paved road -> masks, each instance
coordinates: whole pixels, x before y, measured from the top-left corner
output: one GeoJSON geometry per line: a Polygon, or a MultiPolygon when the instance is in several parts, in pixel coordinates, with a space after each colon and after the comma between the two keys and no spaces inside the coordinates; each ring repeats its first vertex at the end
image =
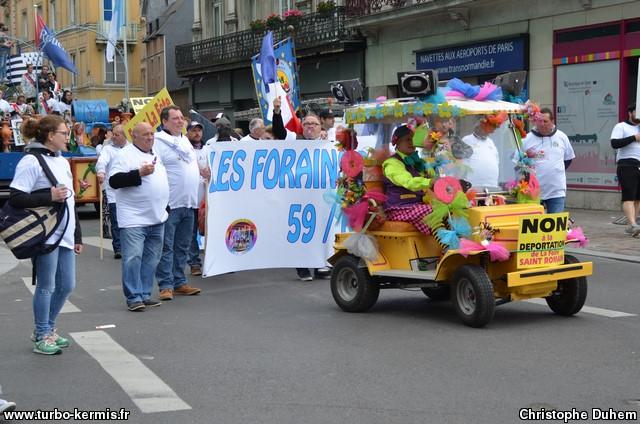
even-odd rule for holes
{"type": "MultiPolygon", "coordinates": [[[[595,258],[595,274],[590,280],[588,306],[631,314],[613,319],[599,309],[570,318],[556,316],[545,306],[520,301],[497,308],[495,319],[486,329],[473,329],[461,326],[449,303],[433,303],[420,293],[396,290],[383,291],[376,306],[368,314],[343,314],[332,301],[328,281],[305,283],[294,280],[295,271],[279,269],[238,273],[191,282],[204,288],[201,296],[177,299],[152,310],[135,314],[126,311],[120,286],[119,263],[108,254],[100,261],[97,248],[88,245],[78,265],[78,286],[58,324],[64,333],[72,333],[74,344],[57,358],[34,355],[28,338],[32,327],[30,293],[26,284],[31,269],[24,263],[0,276],[0,396],[17,401],[20,410],[74,410],[129,410],[135,423],[515,423],[520,408],[576,410],[606,409],[640,411],[640,316],[637,264],[595,258]],[[95,329],[105,325],[116,325],[106,329],[95,329]]],[[[95,234],[96,222],[84,218],[85,233],[95,234]]]]}

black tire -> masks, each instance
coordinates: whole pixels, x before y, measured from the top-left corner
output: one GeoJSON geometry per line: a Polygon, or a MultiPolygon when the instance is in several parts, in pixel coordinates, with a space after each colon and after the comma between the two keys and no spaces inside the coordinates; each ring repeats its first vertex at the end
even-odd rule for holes
{"type": "Polygon", "coordinates": [[[451,288],[449,284],[443,284],[436,287],[427,287],[421,288],[422,292],[433,301],[448,301],[451,296],[451,288]]]}
{"type": "Polygon", "coordinates": [[[476,328],[483,327],[493,319],[495,308],[494,292],[492,283],[485,271],[480,267],[476,265],[463,265],[454,273],[452,299],[455,311],[464,324],[476,328]]]}
{"type": "Polygon", "coordinates": [[[331,292],[336,303],[343,311],[350,312],[366,312],[375,304],[378,298],[380,289],[378,285],[373,282],[366,268],[358,267],[360,259],[352,255],[345,255],[338,260],[332,270],[331,277],[331,292]]]}
{"type": "MultiPolygon", "coordinates": [[[[583,276],[564,280],[559,280],[557,289],[552,295],[545,298],[548,305],[552,311],[559,315],[566,316],[571,316],[577,313],[581,310],[585,303],[587,295],[587,278],[583,276]]],[[[571,264],[580,262],[577,258],[571,255],[565,255],[565,264],[571,264]]]]}

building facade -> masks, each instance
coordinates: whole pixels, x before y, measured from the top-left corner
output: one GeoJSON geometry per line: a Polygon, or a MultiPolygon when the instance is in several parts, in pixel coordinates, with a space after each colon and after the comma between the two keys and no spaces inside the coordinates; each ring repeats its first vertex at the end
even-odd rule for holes
{"type": "MultiPolygon", "coordinates": [[[[301,94],[302,99],[325,98],[330,96],[328,81],[358,78],[364,79],[364,39],[357,29],[346,28],[346,10],[340,6],[323,13],[316,12],[318,1],[275,1],[195,0],[192,26],[193,42],[175,47],[177,74],[188,81],[190,105],[204,114],[214,116],[221,111],[232,117],[235,112],[257,107],[256,94],[250,65],[252,56],[259,53],[265,28],[252,28],[251,22],[265,19],[272,14],[283,14],[294,7],[305,14],[291,25],[284,24],[274,30],[274,41],[279,41],[291,36],[295,43],[301,94]]],[[[247,127],[249,121],[245,119],[235,125],[247,127]]]]}
{"type": "Polygon", "coordinates": [[[526,89],[530,98],[539,104],[555,109],[557,126],[569,136],[577,156],[568,172],[568,207],[620,210],[620,200],[615,173],[615,156],[609,142],[611,130],[616,123],[625,119],[627,104],[635,102],[638,61],[640,54],[640,2],[617,0],[569,0],[561,2],[542,0],[519,2],[508,0],[468,0],[446,1],[414,0],[346,0],[350,27],[357,28],[367,36],[365,75],[370,99],[380,95],[393,96],[397,95],[397,72],[420,69],[438,69],[442,80],[458,76],[473,84],[487,81],[504,72],[524,70],[528,72],[526,89]]]}
{"type": "Polygon", "coordinates": [[[175,49],[176,45],[192,42],[191,28],[194,21],[193,8],[190,0],[142,0],[142,14],[145,18],[146,25],[145,34],[143,40],[145,48],[145,55],[142,65],[142,72],[145,84],[145,91],[148,96],[153,96],[165,86],[168,90],[175,104],[179,106],[185,111],[189,109],[189,88],[186,80],[178,77],[175,64],[175,49]]]}
{"type": "Polygon", "coordinates": [[[62,68],[56,69],[57,77],[63,88],[70,88],[77,99],[105,99],[110,107],[117,107],[125,96],[124,40],[126,39],[129,82],[129,97],[139,97],[144,95],[144,88],[140,67],[143,56],[140,27],[140,6],[138,1],[126,1],[127,9],[126,13],[127,25],[120,30],[118,47],[121,54],[117,53],[113,63],[106,62],[105,53],[113,4],[113,0],[13,0],[5,2],[9,12],[9,28],[11,35],[22,40],[20,47],[23,52],[34,51],[35,29],[35,12],[41,16],[49,28],[57,33],[57,37],[70,56],[79,72],[75,75],[62,68]]]}

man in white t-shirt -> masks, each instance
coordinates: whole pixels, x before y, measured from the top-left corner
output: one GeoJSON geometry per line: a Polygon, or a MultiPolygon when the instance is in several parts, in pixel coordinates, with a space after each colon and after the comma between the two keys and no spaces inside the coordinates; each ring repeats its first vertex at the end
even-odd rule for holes
{"type": "Polygon", "coordinates": [[[161,159],[167,170],[170,190],[169,205],[169,216],[165,225],[162,256],[156,272],[161,300],[172,300],[174,295],[184,295],[188,296],[200,294],[201,289],[188,285],[185,269],[191,246],[194,216],[193,209],[198,208],[198,189],[200,182],[200,174],[197,157],[195,150],[187,138],[182,134],[185,124],[183,114],[178,106],[169,106],[162,109],[160,116],[163,130],[155,133],[155,138],[154,148],[161,159]]]}
{"type": "MultiPolygon", "coordinates": [[[[203,136],[203,125],[196,121],[192,121],[187,127],[187,137],[195,150],[200,174],[200,181],[198,187],[198,192],[197,203],[199,208],[202,203],[206,194],[206,183],[210,177],[210,171],[207,162],[206,154],[208,150],[203,148],[202,138],[203,136]]],[[[200,256],[200,250],[198,242],[198,208],[193,210],[194,214],[193,237],[187,263],[190,267],[191,275],[196,276],[202,275],[202,262],[200,256]]]]}
{"type": "Polygon", "coordinates": [[[536,175],[540,185],[541,193],[540,197],[547,213],[556,213],[564,211],[566,194],[566,170],[575,156],[573,149],[567,136],[555,126],[553,112],[546,107],[540,110],[541,118],[536,124],[536,128],[529,133],[523,141],[523,148],[529,157],[534,157],[536,175]]]}
{"type": "Polygon", "coordinates": [[[133,143],[125,146],[116,156],[110,169],[109,186],[116,191],[117,215],[122,252],[122,271],[123,289],[129,311],[143,311],[148,307],[160,306],[160,302],[150,299],[154,276],[161,256],[165,222],[168,216],[167,210],[169,201],[169,186],[166,170],[161,160],[152,149],[154,145],[154,130],[149,124],[142,122],[135,126],[132,134],[133,143]]]}
{"type": "Polygon", "coordinates": [[[0,90],[0,111],[2,115],[0,117],[1,118],[5,117],[3,115],[12,113],[13,110],[9,102],[8,102],[3,98],[3,94],[4,94],[2,90],[0,90]]]}
{"type": "Polygon", "coordinates": [[[104,189],[106,196],[109,213],[112,241],[112,245],[115,259],[121,259],[121,252],[120,233],[117,218],[117,214],[116,193],[105,178],[110,175],[110,172],[117,156],[120,152],[127,144],[123,125],[116,125],[113,129],[112,143],[104,146],[98,158],[96,165],[97,178],[100,184],[104,189]]]}
{"type": "Polygon", "coordinates": [[[266,127],[265,128],[264,121],[260,118],[255,118],[250,121],[249,126],[249,134],[246,136],[241,138],[240,141],[246,141],[261,140],[263,139],[266,127]]]}
{"type": "Polygon", "coordinates": [[[462,141],[472,148],[473,152],[470,157],[463,159],[463,163],[468,167],[468,172],[465,177],[465,180],[469,181],[473,187],[480,188],[497,188],[499,181],[499,154],[494,142],[489,136],[496,128],[486,124],[481,120],[476,123],[473,133],[462,138],[462,141]]]}
{"type": "Polygon", "coordinates": [[[611,136],[611,145],[616,151],[617,169],[616,173],[621,189],[623,212],[629,223],[624,232],[634,237],[640,237],[640,226],[637,221],[637,217],[640,213],[640,120],[636,118],[636,109],[635,105],[631,105],[627,108],[628,118],[625,122],[618,123],[613,129],[611,136]]]}

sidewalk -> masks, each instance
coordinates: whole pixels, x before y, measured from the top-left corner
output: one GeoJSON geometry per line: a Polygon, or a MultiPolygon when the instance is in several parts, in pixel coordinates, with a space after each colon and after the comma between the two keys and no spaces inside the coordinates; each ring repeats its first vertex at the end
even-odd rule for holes
{"type": "Polygon", "coordinates": [[[634,238],[624,234],[625,225],[617,225],[612,223],[614,219],[623,216],[621,212],[575,209],[569,209],[570,217],[575,221],[575,225],[580,226],[589,240],[588,246],[584,249],[576,249],[576,251],[584,250],[585,254],[591,253],[609,257],[615,257],[621,255],[618,259],[626,259],[621,256],[632,257],[640,263],[640,238],[634,238]]]}

